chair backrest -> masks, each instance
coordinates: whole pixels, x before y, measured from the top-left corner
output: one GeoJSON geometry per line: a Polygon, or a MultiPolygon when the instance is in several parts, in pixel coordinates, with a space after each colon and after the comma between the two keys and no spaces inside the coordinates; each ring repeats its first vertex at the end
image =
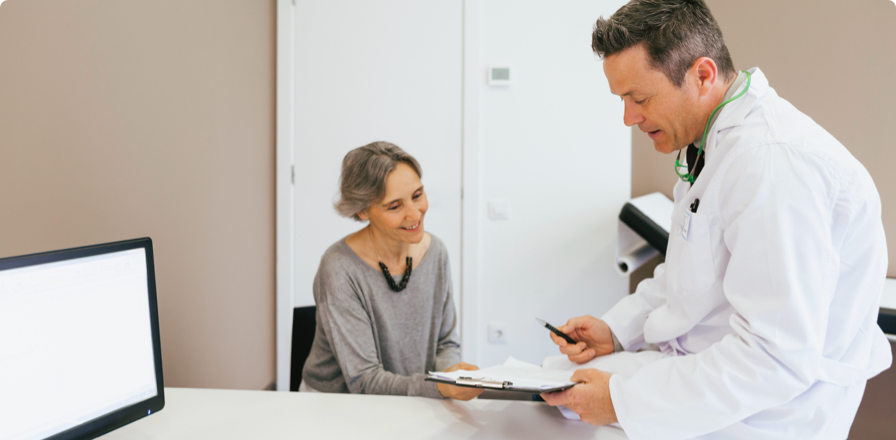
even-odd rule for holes
{"type": "Polygon", "coordinates": [[[302,370],[312,347],[316,329],[316,306],[294,307],[292,331],[290,382],[290,391],[298,391],[302,378],[302,370]]]}

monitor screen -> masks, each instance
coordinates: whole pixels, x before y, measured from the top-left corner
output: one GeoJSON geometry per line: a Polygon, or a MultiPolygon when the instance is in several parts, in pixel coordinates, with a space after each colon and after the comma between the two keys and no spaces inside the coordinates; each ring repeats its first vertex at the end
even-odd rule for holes
{"type": "Polygon", "coordinates": [[[0,260],[0,410],[0,439],[30,439],[94,437],[159,410],[164,404],[151,240],[143,239],[0,260]]]}

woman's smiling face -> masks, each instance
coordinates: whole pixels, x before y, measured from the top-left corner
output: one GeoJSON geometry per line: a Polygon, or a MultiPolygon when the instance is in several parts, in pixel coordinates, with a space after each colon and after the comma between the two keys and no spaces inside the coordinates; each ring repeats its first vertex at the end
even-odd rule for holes
{"type": "Polygon", "coordinates": [[[423,219],[428,207],[428,201],[419,177],[412,167],[404,163],[400,163],[386,176],[385,195],[382,200],[373,204],[365,211],[358,214],[361,219],[370,221],[370,225],[378,234],[386,239],[414,244],[422,241],[424,237],[423,219]]]}

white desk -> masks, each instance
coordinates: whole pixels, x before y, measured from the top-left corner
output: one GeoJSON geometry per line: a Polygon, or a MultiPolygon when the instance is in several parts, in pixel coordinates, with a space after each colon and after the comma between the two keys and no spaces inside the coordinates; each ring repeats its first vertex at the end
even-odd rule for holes
{"type": "MultiPolygon", "coordinates": [[[[459,439],[547,439],[554,438],[624,440],[628,437],[620,430],[612,427],[595,427],[582,422],[563,419],[558,410],[543,403],[499,400],[475,400],[468,402],[409,397],[196,389],[166,388],[166,407],[160,412],[100,437],[105,440],[200,439],[293,439],[298,438],[353,439],[384,439],[393,440],[410,438],[459,439]]],[[[896,279],[887,279],[880,308],[896,310],[896,279]]],[[[896,336],[888,335],[895,343],[896,336]]]]}
{"type": "Polygon", "coordinates": [[[623,440],[627,438],[622,430],[612,427],[594,427],[583,422],[564,419],[557,409],[540,402],[496,400],[475,400],[468,402],[411,397],[282,392],[165,388],[166,406],[159,412],[100,437],[104,440],[199,439],[295,439],[299,438],[342,439],[549,439],[554,438],[623,440]]]}

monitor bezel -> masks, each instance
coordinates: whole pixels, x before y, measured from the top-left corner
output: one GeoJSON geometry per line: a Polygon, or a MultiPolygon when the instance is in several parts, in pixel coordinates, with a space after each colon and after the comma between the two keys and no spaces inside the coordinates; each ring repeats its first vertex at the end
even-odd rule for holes
{"type": "Polygon", "coordinates": [[[161,410],[165,406],[158,312],[152,241],[149,237],[142,238],[67,249],[6,258],[0,259],[0,271],[20,268],[112,253],[137,249],[144,249],[146,258],[147,283],[156,385],[158,392],[156,396],[129,405],[45,438],[45,440],[63,440],[89,438],[94,438],[104,434],[161,410]]]}

